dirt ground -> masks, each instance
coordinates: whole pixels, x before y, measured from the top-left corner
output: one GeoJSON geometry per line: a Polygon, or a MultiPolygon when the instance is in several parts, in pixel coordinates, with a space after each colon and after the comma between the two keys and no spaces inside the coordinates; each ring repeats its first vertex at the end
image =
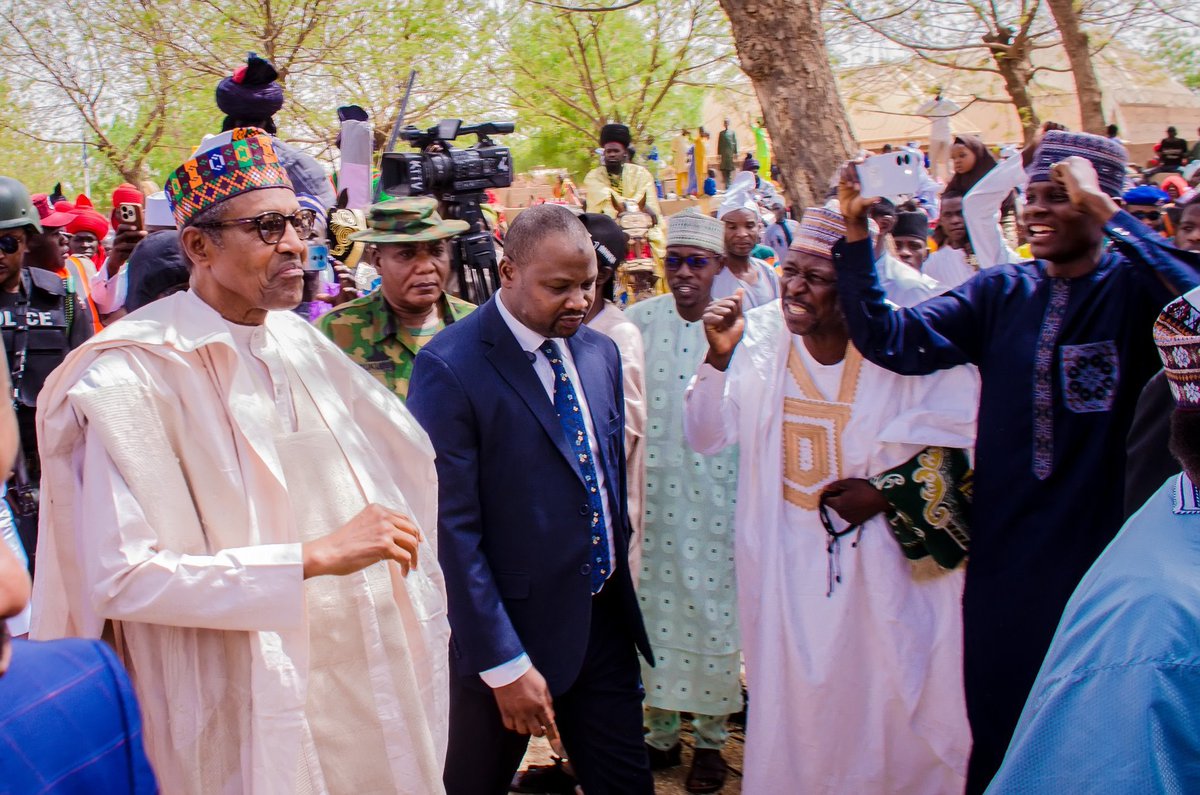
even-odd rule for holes
{"type": "MultiPolygon", "coordinates": [[[[683,760],[681,766],[655,773],[656,795],[685,795],[686,791],[684,785],[691,761],[691,745],[690,724],[685,721],[683,743],[683,760]]],[[[744,739],[744,729],[739,726],[731,726],[730,735],[723,755],[730,768],[726,785],[721,791],[722,795],[740,795],[742,791],[741,780],[744,739]]],[[[534,738],[522,763],[522,770],[530,765],[549,764],[551,760],[551,752],[548,744],[544,739],[534,738]]]]}

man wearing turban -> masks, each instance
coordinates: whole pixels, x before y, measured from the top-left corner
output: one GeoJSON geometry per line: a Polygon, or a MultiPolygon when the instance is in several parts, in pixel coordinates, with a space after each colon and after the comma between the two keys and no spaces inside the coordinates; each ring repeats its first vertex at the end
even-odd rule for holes
{"type": "Polygon", "coordinates": [[[270,62],[254,53],[249,53],[246,65],[240,67],[218,84],[215,95],[217,107],[226,114],[222,127],[222,132],[241,127],[256,127],[270,134],[274,150],[297,193],[315,196],[327,209],[333,207],[336,201],[332,185],[325,171],[315,158],[285,143],[278,138],[274,115],[282,109],[284,99],[283,88],[278,81],[278,72],[270,62]]]}
{"type": "Polygon", "coordinates": [[[621,124],[607,124],[600,130],[600,145],[603,150],[603,163],[589,172],[584,181],[586,212],[605,214],[614,218],[630,209],[647,213],[653,218],[654,225],[648,236],[656,263],[656,270],[660,267],[665,248],[664,219],[659,205],[653,175],[644,167],[627,161],[632,137],[628,127],[621,124]]]}

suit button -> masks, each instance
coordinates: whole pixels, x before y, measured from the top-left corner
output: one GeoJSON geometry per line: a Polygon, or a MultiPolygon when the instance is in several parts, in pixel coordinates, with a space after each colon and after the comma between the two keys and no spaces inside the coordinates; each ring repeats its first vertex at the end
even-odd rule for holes
{"type": "Polygon", "coordinates": [[[585,504],[579,508],[579,514],[582,516],[586,516],[589,514],[590,510],[589,506],[585,504]]]}
{"type": "Polygon", "coordinates": [[[591,565],[586,563],[580,567],[580,573],[583,575],[589,575],[591,571],[591,565]]]}

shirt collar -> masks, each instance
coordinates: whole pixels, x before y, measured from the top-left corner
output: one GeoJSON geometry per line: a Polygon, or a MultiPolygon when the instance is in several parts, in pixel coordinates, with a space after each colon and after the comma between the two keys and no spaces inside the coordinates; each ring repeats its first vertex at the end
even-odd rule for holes
{"type": "MultiPolygon", "coordinates": [[[[523,350],[528,354],[536,353],[548,338],[522,324],[507,308],[503,300],[503,290],[496,292],[496,305],[501,316],[523,350]]],[[[565,342],[561,338],[553,338],[560,351],[564,349],[565,342]]]]}
{"type": "Polygon", "coordinates": [[[1174,496],[1174,514],[1179,515],[1193,515],[1200,514],[1200,491],[1185,473],[1181,473],[1176,480],[1174,496]]]}

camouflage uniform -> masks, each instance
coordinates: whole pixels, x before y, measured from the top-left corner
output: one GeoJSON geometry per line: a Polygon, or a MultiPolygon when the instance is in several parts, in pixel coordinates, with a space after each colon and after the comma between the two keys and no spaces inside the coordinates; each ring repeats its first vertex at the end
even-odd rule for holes
{"type": "MultiPolygon", "coordinates": [[[[334,309],[316,320],[315,326],[344,351],[402,399],[406,399],[414,360],[421,347],[446,325],[464,317],[474,309],[474,305],[445,293],[440,300],[440,321],[430,328],[414,329],[401,327],[379,288],[369,294],[334,309]]],[[[365,217],[365,230],[349,233],[358,223],[356,218],[334,219],[345,229],[336,236],[338,250],[348,250],[352,244],[372,244],[379,245],[426,242],[451,238],[467,230],[468,225],[463,221],[442,219],[436,211],[438,202],[430,197],[411,197],[390,200],[371,206],[365,217]]]]}
{"type": "Polygon", "coordinates": [[[464,317],[476,306],[445,293],[441,300],[442,320],[435,326],[424,329],[402,328],[384,298],[380,288],[367,295],[336,308],[317,319],[316,326],[352,359],[363,367],[403,400],[407,398],[408,386],[415,358],[421,347],[446,325],[464,317]]]}

